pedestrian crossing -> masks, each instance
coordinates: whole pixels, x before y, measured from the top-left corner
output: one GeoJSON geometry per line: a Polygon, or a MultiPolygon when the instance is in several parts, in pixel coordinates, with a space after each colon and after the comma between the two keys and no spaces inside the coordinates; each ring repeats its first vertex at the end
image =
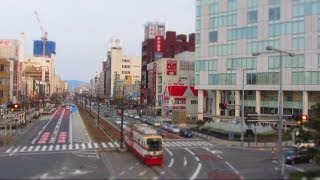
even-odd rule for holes
{"type": "Polygon", "coordinates": [[[114,150],[120,147],[118,142],[103,142],[99,143],[95,142],[85,142],[87,143],[83,143],[63,144],[51,144],[45,145],[41,144],[37,145],[30,145],[18,146],[14,147],[14,146],[8,148],[4,153],[9,154],[21,153],[40,152],[47,152],[66,151],[86,150],[92,150],[101,148],[105,150],[114,150]]]}
{"type": "Polygon", "coordinates": [[[207,141],[201,140],[164,140],[164,147],[167,148],[171,148],[188,147],[210,147],[214,146],[214,145],[207,141]]]}

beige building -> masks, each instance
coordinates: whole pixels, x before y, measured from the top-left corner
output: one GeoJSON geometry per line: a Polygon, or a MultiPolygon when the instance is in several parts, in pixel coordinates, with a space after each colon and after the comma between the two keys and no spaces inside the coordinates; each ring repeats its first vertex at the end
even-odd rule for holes
{"type": "Polygon", "coordinates": [[[137,81],[141,81],[141,58],[139,57],[131,57],[124,55],[123,50],[122,43],[120,39],[116,38],[112,38],[110,41],[108,55],[106,61],[106,97],[109,98],[113,98],[115,82],[116,77],[117,77],[122,80],[124,80],[130,84],[134,84],[136,80],[137,81]]]}
{"type": "Polygon", "coordinates": [[[194,89],[194,53],[186,51],[175,56],[175,58],[163,58],[156,61],[147,65],[147,68],[149,76],[148,83],[148,87],[150,87],[148,95],[154,97],[152,101],[153,107],[149,107],[147,111],[154,111],[158,114],[164,116],[172,116],[172,109],[179,109],[186,110],[187,117],[196,117],[197,112],[198,100],[198,91],[194,89]]]}

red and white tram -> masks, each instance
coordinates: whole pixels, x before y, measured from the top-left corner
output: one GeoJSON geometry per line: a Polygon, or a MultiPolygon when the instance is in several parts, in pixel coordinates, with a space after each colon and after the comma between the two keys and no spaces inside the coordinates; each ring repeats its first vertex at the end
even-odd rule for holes
{"type": "Polygon", "coordinates": [[[145,164],[150,165],[162,165],[163,163],[163,140],[162,136],[158,135],[156,131],[145,124],[133,124],[125,127],[124,132],[124,139],[126,144],[145,164]]]}

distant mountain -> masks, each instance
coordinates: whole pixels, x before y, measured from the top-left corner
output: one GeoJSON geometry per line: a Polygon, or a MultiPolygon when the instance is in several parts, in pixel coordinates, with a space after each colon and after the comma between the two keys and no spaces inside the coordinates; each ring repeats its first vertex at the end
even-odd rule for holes
{"type": "Polygon", "coordinates": [[[79,87],[83,84],[87,84],[87,82],[80,81],[76,80],[66,80],[66,81],[68,85],[68,91],[73,91],[75,87],[76,88],[79,87]]]}

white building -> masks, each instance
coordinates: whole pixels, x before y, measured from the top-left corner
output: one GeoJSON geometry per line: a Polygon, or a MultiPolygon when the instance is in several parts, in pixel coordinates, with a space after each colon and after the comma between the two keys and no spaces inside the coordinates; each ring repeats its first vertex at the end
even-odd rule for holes
{"type": "Polygon", "coordinates": [[[245,112],[256,112],[260,114],[278,114],[278,93],[280,89],[280,79],[282,77],[283,101],[283,113],[288,115],[295,114],[306,114],[310,113],[311,106],[320,100],[320,73],[319,69],[320,63],[319,59],[320,47],[319,39],[320,25],[320,1],[314,0],[305,1],[293,0],[196,0],[196,49],[195,80],[196,88],[199,89],[198,104],[199,119],[201,119],[205,110],[210,115],[231,115],[240,116],[241,94],[243,88],[245,112]],[[252,53],[266,52],[266,45],[285,51],[292,52],[296,55],[290,58],[285,52],[282,57],[282,76],[280,77],[280,53],[264,53],[259,56],[253,56],[252,53]],[[202,96],[201,90],[208,90],[208,102],[212,102],[203,107],[201,101],[206,100],[202,96]],[[221,110],[218,105],[223,102],[236,106],[227,110],[221,110]]]}

